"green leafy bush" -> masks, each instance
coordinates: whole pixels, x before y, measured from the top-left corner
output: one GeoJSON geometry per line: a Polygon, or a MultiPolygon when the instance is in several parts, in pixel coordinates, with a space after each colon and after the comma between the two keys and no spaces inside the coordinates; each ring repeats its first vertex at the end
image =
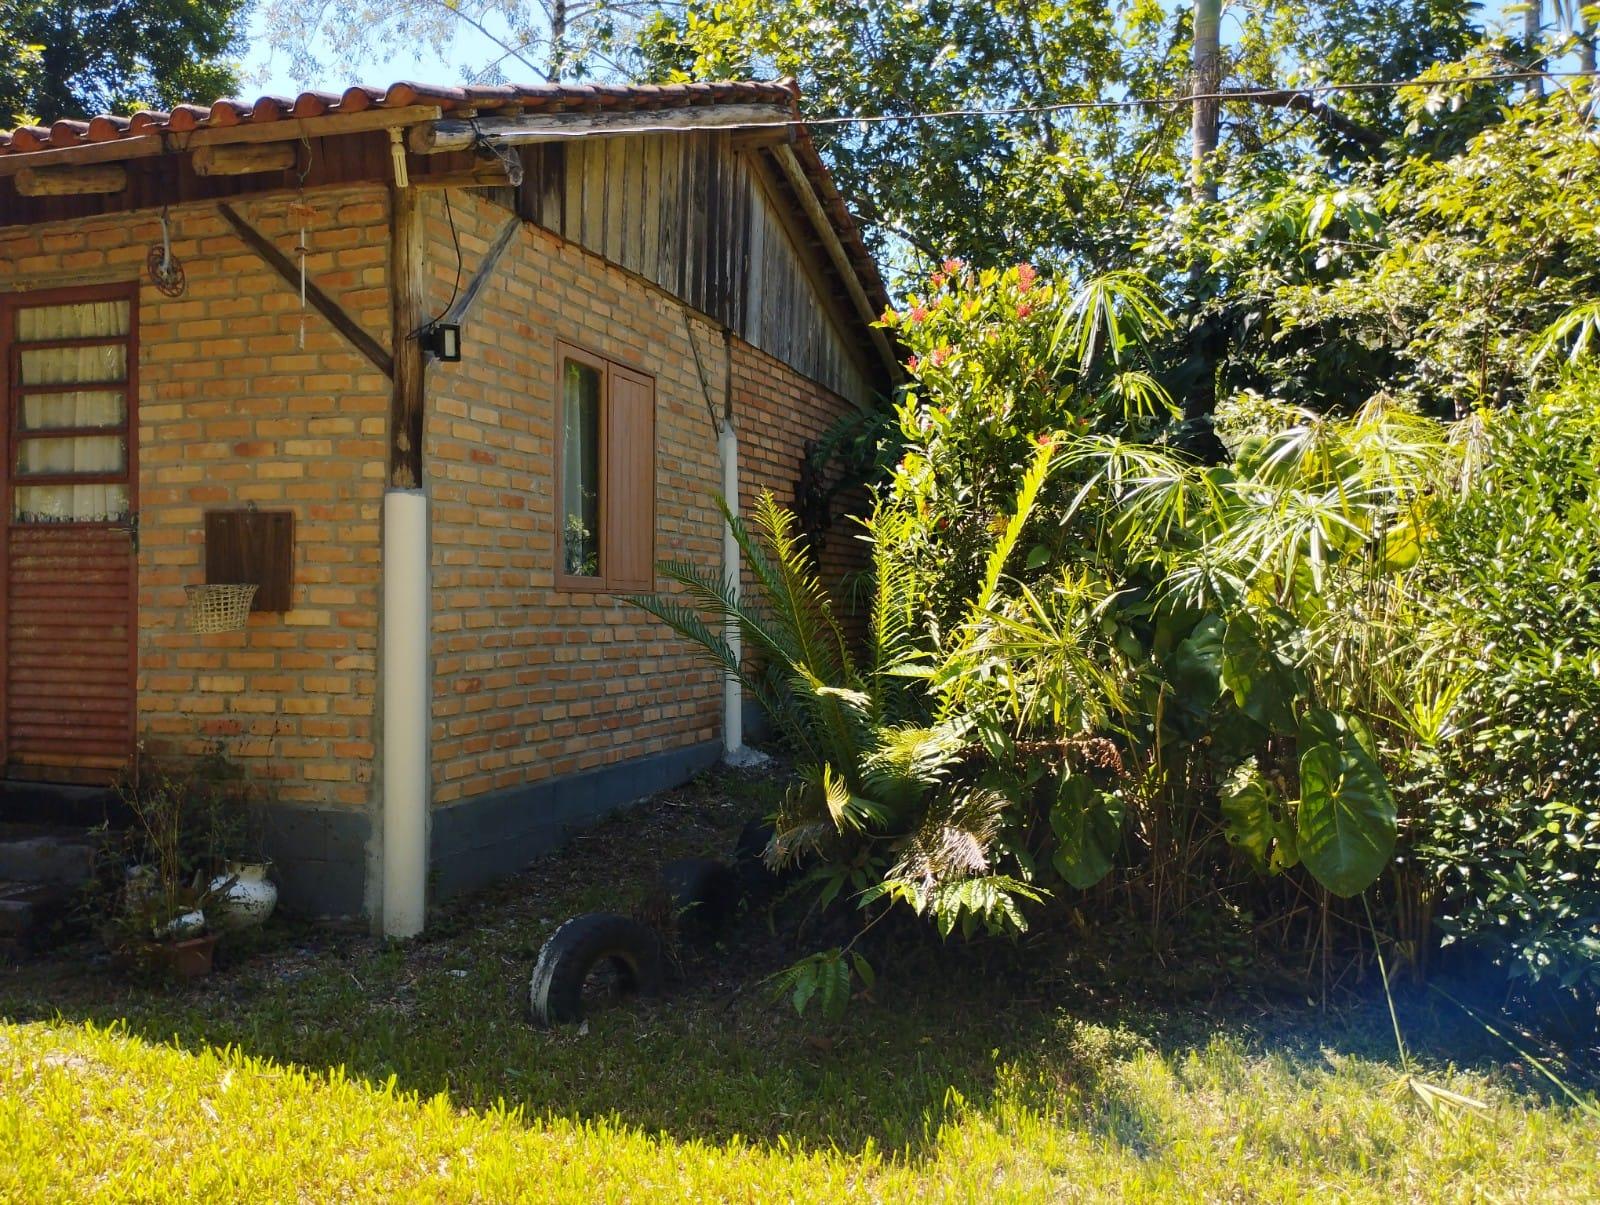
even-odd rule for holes
{"type": "Polygon", "coordinates": [[[1434,797],[1416,851],[1436,883],[1446,940],[1463,939],[1487,949],[1520,981],[1600,988],[1600,374],[1584,372],[1541,404],[1480,426],[1481,472],[1472,492],[1442,519],[1436,541],[1442,566],[1427,601],[1442,626],[1458,635],[1453,651],[1471,678],[1461,702],[1465,730],[1459,739],[1416,771],[1434,797]]]}
{"type": "MultiPolygon", "coordinates": [[[[1566,363],[1563,392],[1527,412],[1486,410],[1448,422],[1381,391],[1342,416],[1243,391],[1217,412],[1229,462],[1210,465],[1187,453],[1155,359],[1168,325],[1156,287],[1126,272],[1068,289],[1025,268],[977,273],[952,262],[910,306],[886,317],[912,352],[912,382],[898,408],[900,455],[863,527],[873,553],[869,644],[853,650],[790,518],[767,497],[746,525],[731,519],[760,591],[735,601],[719,579],[685,564],[664,567],[688,594],[634,600],[702,646],[764,702],[799,755],[798,779],[778,813],[774,860],[808,860],[821,904],[850,899],[872,920],[897,903],[931,919],[941,933],[1018,932],[1052,900],[1115,888],[1148,906],[1152,933],[1197,894],[1232,900],[1277,940],[1370,949],[1367,903],[1413,970],[1422,971],[1436,931],[1486,944],[1523,977],[1594,982],[1600,647],[1595,380],[1566,363]],[[736,662],[719,625],[737,622],[763,671],[736,662]],[[1304,923],[1308,894],[1321,920],[1304,923]]],[[[781,985],[796,1001],[848,999],[852,951],[847,944],[797,968],[781,985]]]]}

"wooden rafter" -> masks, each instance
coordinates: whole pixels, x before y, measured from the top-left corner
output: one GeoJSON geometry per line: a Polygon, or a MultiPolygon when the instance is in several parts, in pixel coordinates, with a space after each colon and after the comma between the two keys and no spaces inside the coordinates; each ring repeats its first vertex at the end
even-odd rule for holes
{"type": "MultiPolygon", "coordinates": [[[[395,365],[391,354],[353,318],[343,310],[335,300],[308,278],[304,283],[306,301],[314,308],[382,373],[392,379],[395,375],[395,365]]],[[[246,221],[227,203],[218,203],[218,210],[242,241],[276,272],[289,287],[298,292],[301,287],[300,269],[278,247],[246,221]]]]}
{"type": "Polygon", "coordinates": [[[459,325],[465,322],[505,254],[512,244],[523,223],[519,217],[513,215],[505,223],[494,241],[487,250],[471,280],[440,320],[445,323],[459,325]]]}
{"type": "Polygon", "coordinates": [[[127,186],[127,171],[119,164],[30,168],[16,175],[16,185],[19,195],[27,197],[101,195],[122,192],[127,186]]]}
{"type": "Polygon", "coordinates": [[[866,326],[892,381],[900,375],[898,361],[884,331],[875,325],[880,319],[861,284],[851,260],[792,148],[786,144],[771,148],[770,153],[790,185],[817,234],[847,292],[859,318],[866,326]]]}

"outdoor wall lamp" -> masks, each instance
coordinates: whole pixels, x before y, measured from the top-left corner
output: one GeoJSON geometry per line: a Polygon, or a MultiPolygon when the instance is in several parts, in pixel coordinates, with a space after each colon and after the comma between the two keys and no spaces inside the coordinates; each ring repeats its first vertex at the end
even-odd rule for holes
{"type": "Polygon", "coordinates": [[[461,347],[460,326],[456,324],[437,322],[427,327],[423,332],[420,340],[423,350],[432,354],[439,360],[445,362],[459,362],[461,358],[461,347]]]}

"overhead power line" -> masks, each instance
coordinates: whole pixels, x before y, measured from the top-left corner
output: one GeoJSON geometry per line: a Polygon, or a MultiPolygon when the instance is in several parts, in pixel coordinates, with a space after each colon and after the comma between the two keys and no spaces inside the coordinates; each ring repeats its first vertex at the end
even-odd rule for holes
{"type": "MultiPolygon", "coordinates": [[[[1280,101],[1289,97],[1316,97],[1324,94],[1441,87],[1473,83],[1507,83],[1535,78],[1550,79],[1590,78],[1600,75],[1600,71],[1527,70],[1446,77],[1356,82],[1332,82],[1289,87],[1229,89],[1202,93],[1182,93],[1164,97],[1071,101],[996,107],[969,107],[906,113],[855,114],[777,119],[751,124],[773,128],[885,124],[959,118],[1018,117],[1087,110],[1127,110],[1184,106],[1201,100],[1234,101],[1280,101]]],[[[635,125],[607,127],[607,132],[615,135],[726,130],[730,127],[713,123],[652,124],[645,120],[635,125]]],[[[547,138],[587,137],[588,131],[577,129],[570,132],[547,131],[547,138]]]]}

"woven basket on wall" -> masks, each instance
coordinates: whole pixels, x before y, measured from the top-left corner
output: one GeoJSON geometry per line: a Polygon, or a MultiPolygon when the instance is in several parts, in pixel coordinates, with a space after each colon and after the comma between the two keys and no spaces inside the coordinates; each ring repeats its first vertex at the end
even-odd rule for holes
{"type": "Polygon", "coordinates": [[[198,634],[208,634],[241,630],[245,628],[250,608],[258,586],[253,584],[210,584],[185,586],[187,599],[186,614],[189,631],[198,634]]]}

